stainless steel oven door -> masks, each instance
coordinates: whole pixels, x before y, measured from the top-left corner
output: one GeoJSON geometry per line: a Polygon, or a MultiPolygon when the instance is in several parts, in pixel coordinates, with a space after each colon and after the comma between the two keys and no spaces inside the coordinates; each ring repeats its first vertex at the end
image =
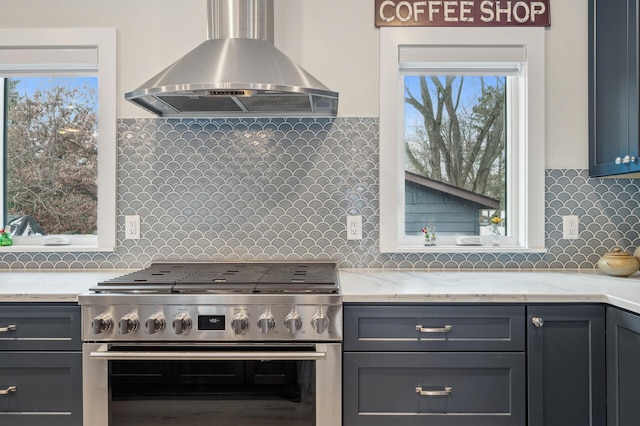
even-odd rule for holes
{"type": "Polygon", "coordinates": [[[272,345],[264,344],[245,344],[233,345],[193,343],[188,345],[117,343],[84,343],[83,348],[83,426],[173,425],[178,424],[202,425],[219,424],[250,425],[341,426],[341,343],[291,344],[272,345]],[[224,423],[221,412],[233,419],[232,423],[224,423]],[[248,381],[236,380],[236,376],[251,376],[248,381]],[[225,377],[222,381],[210,377],[225,377]],[[169,378],[160,378],[166,374],[169,378]]]}

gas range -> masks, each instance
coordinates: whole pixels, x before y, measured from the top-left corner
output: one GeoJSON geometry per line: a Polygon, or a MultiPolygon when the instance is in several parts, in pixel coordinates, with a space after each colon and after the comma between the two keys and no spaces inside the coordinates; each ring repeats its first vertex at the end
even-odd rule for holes
{"type": "Polygon", "coordinates": [[[155,263],[142,270],[100,283],[79,297],[83,320],[83,341],[88,342],[304,342],[342,341],[342,304],[335,263],[225,263],[179,263],[155,263]]]}

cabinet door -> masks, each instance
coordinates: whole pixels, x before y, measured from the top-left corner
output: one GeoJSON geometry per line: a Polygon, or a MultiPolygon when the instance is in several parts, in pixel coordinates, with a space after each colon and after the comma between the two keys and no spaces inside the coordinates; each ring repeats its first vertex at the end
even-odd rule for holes
{"type": "Polygon", "coordinates": [[[607,310],[607,384],[608,426],[636,426],[640,418],[640,404],[638,400],[640,393],[640,317],[610,306],[607,310]]]}
{"type": "Polygon", "coordinates": [[[571,426],[604,425],[606,421],[605,368],[605,306],[557,305],[529,306],[527,311],[528,323],[527,327],[528,387],[529,426],[571,426]]]}
{"type": "Polygon", "coordinates": [[[638,130],[638,83],[637,54],[637,0],[589,0],[589,173],[591,177],[621,174],[640,170],[638,130]],[[624,159],[625,156],[635,157],[635,161],[615,163],[617,158],[624,159]]]}
{"type": "Polygon", "coordinates": [[[522,426],[525,421],[525,356],[523,352],[499,353],[495,352],[346,352],[343,359],[344,380],[343,385],[343,425],[348,426],[423,426],[522,426]]]}
{"type": "Polygon", "coordinates": [[[638,0],[627,1],[628,33],[627,46],[628,58],[627,62],[628,68],[628,96],[629,128],[629,138],[628,155],[636,159],[629,163],[629,172],[640,172],[640,136],[639,132],[640,116],[640,91],[638,60],[638,24],[638,0]]]}

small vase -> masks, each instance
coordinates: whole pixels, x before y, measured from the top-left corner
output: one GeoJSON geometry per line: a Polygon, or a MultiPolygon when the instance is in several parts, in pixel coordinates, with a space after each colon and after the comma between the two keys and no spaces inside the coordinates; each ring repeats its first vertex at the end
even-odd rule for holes
{"type": "Polygon", "coordinates": [[[425,236],[424,245],[425,246],[435,246],[435,241],[436,239],[435,235],[430,235],[432,236],[425,236]]]}
{"type": "Polygon", "coordinates": [[[491,242],[493,246],[499,246],[500,244],[500,239],[501,235],[499,231],[498,227],[496,224],[492,224],[490,228],[490,232],[491,242]]]}

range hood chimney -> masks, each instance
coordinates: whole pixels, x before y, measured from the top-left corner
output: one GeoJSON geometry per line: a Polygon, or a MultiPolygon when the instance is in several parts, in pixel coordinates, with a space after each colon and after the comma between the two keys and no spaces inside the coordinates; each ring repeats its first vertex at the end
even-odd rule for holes
{"type": "Polygon", "coordinates": [[[273,0],[208,0],[208,39],[193,50],[135,90],[124,95],[126,99],[157,115],[167,117],[274,116],[333,116],[337,115],[338,93],[333,92],[295,63],[273,45],[273,0]]]}

